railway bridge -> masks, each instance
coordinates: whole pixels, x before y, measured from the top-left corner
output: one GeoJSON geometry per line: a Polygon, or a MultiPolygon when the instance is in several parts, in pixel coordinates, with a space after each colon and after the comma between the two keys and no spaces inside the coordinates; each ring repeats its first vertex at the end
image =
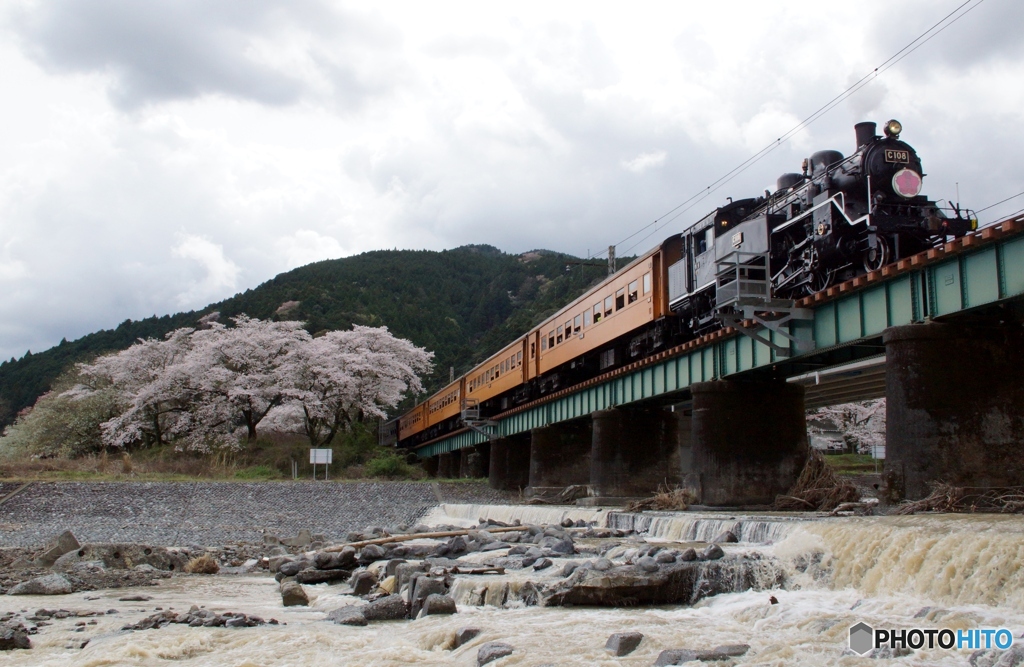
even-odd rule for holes
{"type": "Polygon", "coordinates": [[[494,416],[486,428],[465,428],[419,446],[415,451],[429,472],[442,477],[487,475],[493,488],[524,488],[528,494],[545,495],[572,485],[588,485],[592,496],[579,502],[612,503],[653,493],[661,484],[688,486],[706,506],[767,504],[793,484],[807,456],[805,407],[882,396],[887,397],[886,490],[891,497],[916,499],[928,494],[930,481],[939,480],[966,486],[1024,486],[1024,223],[1024,217],[1007,220],[797,301],[786,319],[774,322],[754,315],[718,331],[494,416]]]}

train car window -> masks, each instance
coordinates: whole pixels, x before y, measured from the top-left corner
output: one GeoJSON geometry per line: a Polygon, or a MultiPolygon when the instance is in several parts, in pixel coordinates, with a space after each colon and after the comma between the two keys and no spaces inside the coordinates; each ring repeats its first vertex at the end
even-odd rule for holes
{"type": "Polygon", "coordinates": [[[555,344],[555,330],[550,330],[548,336],[548,348],[552,348],[555,344]]]}
{"type": "Polygon", "coordinates": [[[563,326],[559,325],[557,329],[556,343],[561,343],[563,340],[563,326]]]}
{"type": "MultiPolygon", "coordinates": [[[[543,351],[547,350],[548,346],[548,339],[545,335],[545,337],[541,338],[541,351],[543,351]]],[[[531,348],[531,356],[533,356],[532,353],[532,345],[531,348]]]]}
{"type": "Polygon", "coordinates": [[[651,289],[651,273],[649,272],[644,274],[642,278],[643,284],[643,294],[645,295],[649,293],[651,289]]]}
{"type": "Polygon", "coordinates": [[[566,341],[572,335],[573,331],[573,325],[572,320],[567,320],[565,323],[565,331],[566,341]]]}
{"type": "Polygon", "coordinates": [[[602,317],[602,307],[601,309],[602,304],[600,302],[593,305],[593,312],[594,316],[593,318],[595,323],[599,322],[602,317]]]}
{"type": "Polygon", "coordinates": [[[628,286],[628,303],[632,303],[638,300],[639,297],[638,290],[639,285],[637,280],[631,281],[628,286]]]}
{"type": "Polygon", "coordinates": [[[517,362],[517,367],[518,367],[522,365],[522,352],[520,351],[521,352],[517,352],[516,358],[517,362]]]}
{"type": "Polygon", "coordinates": [[[615,292],[615,309],[618,310],[625,306],[625,288],[621,288],[615,292]]]}
{"type": "Polygon", "coordinates": [[[531,341],[530,346],[530,359],[535,358],[536,352],[536,343],[531,341]]]}
{"type": "Polygon", "coordinates": [[[604,317],[610,316],[613,312],[613,297],[610,295],[605,298],[604,303],[604,317]]]}
{"type": "Polygon", "coordinates": [[[592,314],[589,310],[584,312],[583,319],[583,326],[586,327],[590,326],[592,322],[592,314]]]}
{"type": "Polygon", "coordinates": [[[580,333],[582,326],[582,316],[580,315],[575,316],[573,321],[574,325],[573,329],[573,333],[580,333]]]}

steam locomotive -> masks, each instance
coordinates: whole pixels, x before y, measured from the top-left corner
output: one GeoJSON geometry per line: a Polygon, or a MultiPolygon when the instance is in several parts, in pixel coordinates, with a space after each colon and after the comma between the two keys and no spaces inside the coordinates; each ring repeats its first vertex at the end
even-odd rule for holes
{"type": "Polygon", "coordinates": [[[923,174],[917,151],[900,139],[901,123],[891,119],[884,126],[884,136],[876,136],[876,123],[856,124],[857,149],[849,158],[831,150],[817,152],[804,162],[801,172],[781,175],[774,193],[766,191],[763,197],[733,201],[715,210],[684,231],[669,237],[520,337],[387,426],[382,443],[413,447],[463,427],[466,413],[485,418],[721,327],[721,313],[741,290],[759,286],[765,301],[796,299],[827,289],[831,284],[865,273],[975,230],[977,222],[954,206],[952,217],[921,193],[923,174]]]}
{"type": "Polygon", "coordinates": [[[775,297],[795,299],[827,289],[830,285],[878,269],[894,261],[942,244],[950,236],[959,237],[976,228],[977,223],[955,207],[951,218],[935,202],[922,195],[923,169],[915,149],[900,139],[902,125],[892,119],[884,124],[884,136],[876,136],[876,123],[863,121],[855,126],[857,149],[848,158],[833,149],[816,152],[803,162],[802,173],[785,173],[778,179],[776,191],[757,198],[733,202],[710,213],[685,232],[687,256],[669,268],[670,308],[685,320],[693,334],[718,327],[714,314],[717,303],[716,273],[730,254],[736,264],[750,266],[760,261],[775,297]]]}

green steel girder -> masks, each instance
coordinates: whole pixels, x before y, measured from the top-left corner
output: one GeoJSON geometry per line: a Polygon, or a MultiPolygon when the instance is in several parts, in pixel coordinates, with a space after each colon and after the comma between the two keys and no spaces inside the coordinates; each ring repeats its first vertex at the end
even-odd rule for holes
{"type": "MultiPolygon", "coordinates": [[[[813,349],[797,357],[795,344],[765,329],[762,334],[781,346],[789,344],[792,356],[780,358],[766,345],[742,334],[722,337],[700,347],[642,365],[633,371],[614,375],[605,381],[564,392],[493,417],[502,438],[543,426],[584,417],[595,411],[660,399],[684,398],[687,388],[693,383],[742,374],[774,365],[785,375],[797,375],[801,360],[873,341],[877,346],[885,328],[953,315],[1024,295],[1024,235],[1017,234],[878,282],[815,307],[813,320],[790,322],[789,333],[796,338],[813,341],[813,349]]],[[[415,451],[422,458],[486,442],[486,436],[465,429],[421,446],[415,451]]]]}

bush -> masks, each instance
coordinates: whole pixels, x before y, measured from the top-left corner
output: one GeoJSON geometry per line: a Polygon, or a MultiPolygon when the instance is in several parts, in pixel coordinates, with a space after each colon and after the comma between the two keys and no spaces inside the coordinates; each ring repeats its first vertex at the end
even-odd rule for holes
{"type": "Polygon", "coordinates": [[[380,477],[392,479],[399,478],[407,478],[412,476],[412,468],[408,465],[403,456],[392,453],[382,455],[369,461],[365,466],[367,474],[372,477],[380,477]]]}

